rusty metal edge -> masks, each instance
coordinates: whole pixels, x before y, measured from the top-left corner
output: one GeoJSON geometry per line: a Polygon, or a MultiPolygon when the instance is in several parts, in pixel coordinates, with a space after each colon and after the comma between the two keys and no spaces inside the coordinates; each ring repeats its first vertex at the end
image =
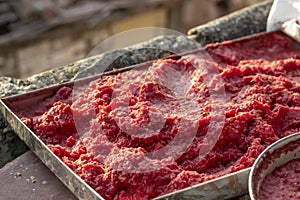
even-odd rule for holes
{"type": "Polygon", "coordinates": [[[227,199],[237,197],[246,194],[248,191],[248,179],[250,168],[247,168],[242,170],[208,181],[186,188],[155,198],[155,200],[175,200],[179,199],[188,200],[208,200],[227,199]]]}

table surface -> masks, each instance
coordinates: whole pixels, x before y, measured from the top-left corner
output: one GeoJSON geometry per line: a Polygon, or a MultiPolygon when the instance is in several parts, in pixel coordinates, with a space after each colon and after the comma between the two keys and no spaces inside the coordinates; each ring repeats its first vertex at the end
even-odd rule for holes
{"type": "Polygon", "coordinates": [[[5,165],[0,171],[0,182],[2,183],[0,189],[0,200],[75,200],[77,199],[63,184],[40,160],[32,151],[28,151],[11,162],[5,165]]]}

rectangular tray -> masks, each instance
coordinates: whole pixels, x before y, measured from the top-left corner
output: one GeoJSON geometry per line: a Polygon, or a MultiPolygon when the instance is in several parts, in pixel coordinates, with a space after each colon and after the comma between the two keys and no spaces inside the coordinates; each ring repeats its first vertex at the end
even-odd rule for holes
{"type": "MultiPolygon", "coordinates": [[[[103,198],[93,189],[88,185],[53,153],[17,116],[13,111],[15,109],[22,109],[28,105],[32,105],[44,99],[53,96],[62,86],[73,87],[74,83],[81,81],[87,83],[102,76],[102,75],[98,75],[79,80],[37,90],[24,94],[16,95],[4,98],[0,100],[0,109],[6,119],[14,131],[58,178],[80,199],[98,200],[103,198]]],[[[233,173],[205,182],[155,198],[158,199],[226,199],[239,196],[247,193],[247,189],[248,175],[251,169],[249,168],[233,173]]],[[[138,68],[148,66],[153,62],[146,62],[146,63],[135,65],[113,72],[104,73],[104,75],[111,75],[129,70],[133,68],[138,68]]],[[[231,41],[233,42],[242,42],[251,40],[254,36],[249,36],[231,41]]],[[[196,53],[206,49],[202,48],[181,55],[186,55],[196,53]]],[[[267,37],[268,33],[262,33],[257,35],[267,37]]]]}

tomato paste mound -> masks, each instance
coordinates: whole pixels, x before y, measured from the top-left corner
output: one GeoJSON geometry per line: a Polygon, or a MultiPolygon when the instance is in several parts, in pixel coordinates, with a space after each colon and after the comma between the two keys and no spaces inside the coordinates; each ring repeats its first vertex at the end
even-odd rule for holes
{"type": "Polygon", "coordinates": [[[115,75],[106,76],[92,82],[88,86],[73,90],[74,101],[70,102],[71,96],[68,88],[61,88],[53,98],[48,99],[31,109],[39,112],[20,112],[23,122],[65,163],[105,199],[149,199],[228,174],[251,166],[259,154],[269,145],[280,138],[300,130],[300,52],[298,47],[292,40],[280,33],[273,33],[266,37],[235,43],[227,42],[207,47],[208,58],[200,54],[188,55],[176,60],[170,58],[155,61],[146,69],[135,69],[115,75]]]}
{"type": "Polygon", "coordinates": [[[294,159],[286,164],[277,168],[272,172],[266,176],[260,188],[260,193],[259,191],[258,199],[279,199],[277,200],[284,199],[292,199],[299,200],[300,198],[300,159],[294,159]]]}
{"type": "Polygon", "coordinates": [[[238,65],[241,60],[259,59],[263,58],[264,60],[271,61],[290,58],[294,58],[299,59],[300,57],[298,52],[300,47],[295,41],[289,38],[285,34],[278,32],[273,34],[259,35],[255,35],[247,39],[240,41],[236,42],[228,41],[220,43],[211,44],[207,45],[207,49],[208,53],[212,56],[215,61],[221,64],[238,65]]]}

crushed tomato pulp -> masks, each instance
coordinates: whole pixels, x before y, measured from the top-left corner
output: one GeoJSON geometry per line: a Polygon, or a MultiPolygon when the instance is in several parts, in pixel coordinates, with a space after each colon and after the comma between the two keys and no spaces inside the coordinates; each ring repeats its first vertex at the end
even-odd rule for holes
{"type": "Polygon", "coordinates": [[[238,42],[226,42],[219,44],[211,44],[206,47],[208,58],[196,54],[183,56],[179,59],[161,59],[153,62],[147,70],[132,70],[115,75],[106,76],[76,90],[68,87],[61,88],[56,95],[25,111],[20,111],[18,115],[22,117],[23,121],[59,158],[105,199],[149,199],[250,167],[261,152],[269,145],[280,138],[300,130],[300,49],[295,42],[280,32],[265,35],[238,42]],[[219,135],[210,147],[206,135],[215,131],[219,135]],[[212,91],[220,91],[221,99],[214,101],[212,91]],[[211,75],[209,70],[202,70],[203,66],[214,70],[218,73],[211,75]]]}
{"type": "Polygon", "coordinates": [[[270,200],[274,199],[283,200],[288,198],[291,199],[300,200],[300,158],[298,158],[290,161],[284,165],[277,168],[274,171],[267,175],[263,181],[262,185],[259,192],[258,199],[262,199],[260,200],[267,199],[271,199],[270,200]]]}

